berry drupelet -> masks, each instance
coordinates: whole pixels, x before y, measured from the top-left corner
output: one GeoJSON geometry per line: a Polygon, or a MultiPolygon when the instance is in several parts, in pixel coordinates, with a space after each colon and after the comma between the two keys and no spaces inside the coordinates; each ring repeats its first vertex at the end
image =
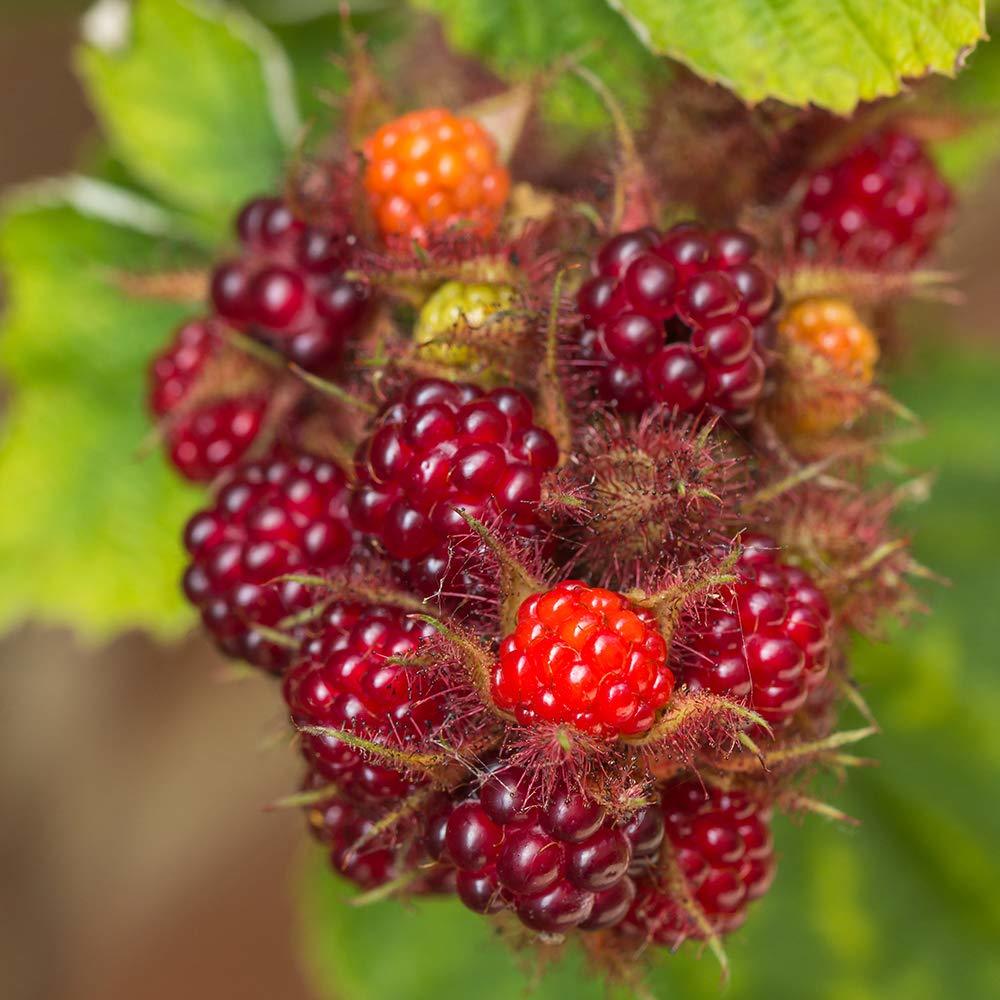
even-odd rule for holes
{"type": "Polygon", "coordinates": [[[212,274],[211,297],[218,315],[230,325],[257,338],[301,366],[317,372],[328,372],[338,359],[347,339],[356,331],[365,314],[369,296],[368,286],[344,276],[356,246],[353,235],[308,225],[296,217],[287,203],[278,198],[258,198],[244,205],[235,227],[243,250],[240,258],[221,263],[212,274]]]}
{"type": "Polygon", "coordinates": [[[163,432],[171,463],[186,479],[207,483],[238,462],[246,453],[259,433],[267,405],[266,382],[259,377],[246,379],[246,391],[234,396],[233,384],[209,388],[199,395],[200,384],[222,352],[223,342],[219,324],[211,319],[188,321],[177,329],[173,340],[150,364],[148,405],[154,417],[163,422],[163,432]]]}
{"type": "Polygon", "coordinates": [[[797,240],[802,251],[839,254],[861,265],[874,268],[888,264],[909,265],[927,255],[949,221],[953,204],[952,192],[917,139],[899,131],[887,130],[869,137],[838,161],[811,176],[799,213],[797,240]]]}
{"type": "Polygon", "coordinates": [[[430,854],[457,867],[457,895],[471,910],[488,914],[511,908],[530,929],[546,933],[562,933],[575,928],[593,930],[609,928],[624,918],[635,893],[629,871],[641,872],[654,860],[663,836],[663,824],[656,807],[638,812],[625,824],[616,824],[599,805],[562,786],[542,801],[533,795],[528,772],[513,766],[504,766],[489,774],[479,791],[438,817],[428,836],[430,854]]]}
{"type": "Polygon", "coordinates": [[[537,508],[544,474],[558,463],[558,448],[551,434],[535,425],[530,402],[514,388],[499,388],[487,393],[469,384],[427,379],[414,382],[401,398],[383,412],[372,435],[360,446],[356,458],[357,485],[351,508],[357,527],[377,540],[413,588],[426,597],[460,576],[463,562],[478,550],[466,521],[458,514],[458,507],[488,525],[498,524],[526,538],[540,534],[541,524],[537,508]]]}
{"type": "MultiPolygon", "coordinates": [[[[773,881],[774,864],[769,811],[743,792],[724,792],[691,779],[668,784],[662,791],[661,807],[667,836],[675,863],[696,906],[700,909],[713,933],[721,935],[734,931],[744,922],[748,904],[764,895],[773,881]]],[[[685,940],[705,938],[705,930],[677,897],[653,874],[638,879],[635,899],[621,927],[624,932],[675,949],[685,940]]]]}
{"type": "Polygon", "coordinates": [[[674,686],[674,677],[666,662],[667,646],[650,614],[634,607],[621,595],[601,588],[591,588],[577,581],[565,581],[547,592],[529,597],[519,607],[515,631],[503,640],[492,680],[492,694],[498,708],[512,713],[522,725],[542,722],[570,725],[593,736],[604,739],[641,734],[652,726],[657,712],[667,704],[674,686]]]}
{"type": "Polygon", "coordinates": [[[184,577],[184,590],[201,613],[203,622],[224,652],[270,670],[282,671],[293,658],[295,651],[266,637],[253,626],[276,629],[284,619],[312,606],[317,598],[304,583],[281,578],[291,575],[317,574],[348,562],[355,541],[348,511],[348,490],[345,475],[335,464],[305,454],[287,455],[279,452],[264,460],[238,466],[219,493],[213,506],[194,515],[187,524],[184,538],[191,560],[184,577]]]}
{"type": "Polygon", "coordinates": [[[737,581],[721,589],[717,599],[684,629],[684,641],[670,663],[677,677],[692,690],[704,690],[746,703],[773,726],[787,722],[804,704],[809,693],[825,679],[828,667],[832,612],[824,595],[804,571],[778,560],[776,543],[761,535],[743,535],[743,551],[735,570],[737,581]]]}
{"type": "Polygon", "coordinates": [[[495,139],[474,119],[455,115],[445,109],[433,108],[409,113],[382,126],[364,144],[365,163],[364,184],[377,226],[385,238],[401,238],[423,242],[429,235],[462,226],[484,236],[492,233],[500,219],[510,186],[509,174],[499,161],[495,139]]]}
{"type": "MultiPolygon", "coordinates": [[[[427,738],[442,717],[444,708],[439,692],[417,669],[388,660],[412,655],[433,629],[395,607],[335,603],[327,612],[318,633],[305,642],[301,658],[284,676],[284,697],[297,727],[312,726],[345,730],[372,741],[398,747],[427,738]]],[[[349,795],[380,799],[403,797],[414,785],[399,771],[376,762],[331,735],[302,734],[302,751],[314,772],[349,795]]]]}
{"type": "Polygon", "coordinates": [[[755,238],[737,230],[711,231],[687,222],[661,233],[649,228],[615,236],[602,247],[593,263],[594,276],[581,286],[577,300],[583,323],[577,356],[596,372],[598,393],[624,412],[638,412],[662,403],[682,413],[720,413],[736,424],[749,418],[764,386],[764,325],[777,303],[774,281],[755,260],[758,248],[755,238]]]}

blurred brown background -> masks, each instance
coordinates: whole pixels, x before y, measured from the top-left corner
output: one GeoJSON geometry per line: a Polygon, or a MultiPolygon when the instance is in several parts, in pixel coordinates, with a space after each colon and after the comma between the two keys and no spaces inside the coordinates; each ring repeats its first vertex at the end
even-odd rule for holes
{"type": "MultiPolygon", "coordinates": [[[[292,1000],[308,996],[295,965],[290,884],[303,839],[299,814],[261,814],[260,805],[293,788],[298,768],[282,734],[282,718],[271,685],[263,678],[228,683],[221,678],[221,660],[201,641],[163,649],[138,636],[125,637],[106,649],[84,649],[66,632],[27,628],[0,644],[0,996],[7,1000],[164,1000],[175,997],[292,1000]]],[[[80,4],[37,1],[0,5],[0,187],[69,168],[93,125],[69,65],[80,4]]]]}
{"type": "MultiPolygon", "coordinates": [[[[176,649],[159,648],[139,636],[124,637],[107,649],[82,649],[70,634],[27,627],[0,644],[0,992],[4,1000],[157,1000],[175,997],[292,1000],[309,995],[295,965],[290,880],[304,839],[298,814],[261,815],[260,805],[293,788],[298,773],[295,756],[283,739],[279,705],[266,679],[224,682],[221,662],[205,644],[193,640],[176,649]]],[[[0,6],[0,187],[69,167],[92,125],[68,62],[79,15],[73,4],[36,1],[0,6]]],[[[1000,200],[995,195],[988,204],[971,204],[949,264],[963,271],[969,299],[964,329],[994,336],[998,292],[988,249],[1000,220],[1000,200]]]]}

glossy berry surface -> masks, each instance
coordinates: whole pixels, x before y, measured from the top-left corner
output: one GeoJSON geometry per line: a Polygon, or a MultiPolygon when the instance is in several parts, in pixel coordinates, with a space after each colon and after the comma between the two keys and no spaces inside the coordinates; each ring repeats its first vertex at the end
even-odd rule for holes
{"type": "Polygon", "coordinates": [[[824,595],[804,571],[778,560],[776,543],[762,536],[742,536],[743,552],[735,570],[738,579],[720,590],[718,601],[709,606],[685,631],[684,641],[670,665],[691,690],[706,690],[749,705],[774,726],[787,722],[804,704],[809,693],[824,681],[828,668],[831,622],[830,607],[824,595]]]}
{"type": "Polygon", "coordinates": [[[316,371],[328,371],[337,360],[347,340],[357,330],[365,314],[369,296],[368,287],[343,275],[354,251],[354,236],[305,224],[293,214],[288,205],[278,198],[258,198],[247,203],[238,216],[236,230],[243,249],[240,258],[221,263],[214,271],[211,286],[212,301],[219,316],[230,325],[257,338],[301,366],[316,371]]]}
{"type": "MultiPolygon", "coordinates": [[[[327,612],[319,632],[305,642],[301,659],[285,674],[284,695],[295,725],[327,727],[347,731],[371,741],[399,748],[427,738],[441,718],[444,709],[440,695],[416,668],[388,662],[386,658],[411,656],[431,630],[428,624],[413,619],[397,608],[378,605],[346,605],[337,603],[327,612]]],[[[413,786],[397,769],[383,765],[330,735],[302,734],[302,750],[313,771],[348,794],[373,798],[394,798],[406,795],[413,786]]]]}
{"type": "Polygon", "coordinates": [[[184,592],[201,613],[204,624],[225,653],[278,672],[292,660],[295,651],[264,637],[254,626],[276,629],[284,619],[311,606],[317,598],[302,582],[278,579],[287,575],[317,574],[346,562],[352,552],[353,534],[348,512],[348,491],[344,473],[335,465],[308,455],[279,455],[238,467],[219,493],[213,506],[194,515],[187,524],[184,538],[191,560],[184,577],[184,592]]]}
{"type": "Polygon", "coordinates": [[[259,384],[251,386],[242,394],[232,395],[233,385],[203,386],[202,380],[221,352],[222,342],[218,325],[209,318],[183,323],[163,352],[154,358],[149,369],[149,408],[162,425],[165,442],[171,462],[184,477],[197,482],[208,482],[235,464],[245,455],[259,433],[266,408],[266,396],[259,384]]]}
{"type": "Polygon", "coordinates": [[[503,640],[492,680],[492,695],[498,707],[513,714],[523,724],[540,723],[567,724],[599,738],[638,735],[648,730],[672,693],[675,678],[666,663],[666,644],[651,616],[632,606],[623,596],[608,590],[589,587],[577,581],[565,581],[547,592],[529,597],[519,607],[515,631],[503,640]]]}
{"type": "MultiPolygon", "coordinates": [[[[427,893],[453,891],[454,873],[447,865],[433,863],[420,848],[419,842],[414,841],[408,850],[393,842],[390,836],[372,833],[380,814],[365,804],[338,790],[331,792],[330,797],[306,808],[310,830],[315,838],[329,850],[331,868],[363,889],[375,888],[419,867],[421,875],[407,886],[408,892],[427,893]]],[[[321,775],[311,771],[305,782],[305,791],[322,789],[327,783],[321,775]]]]}
{"type": "Polygon", "coordinates": [[[874,267],[888,263],[909,264],[928,254],[950,219],[954,196],[917,138],[892,130],[873,135],[837,162],[811,176],[798,218],[798,242],[800,249],[843,254],[859,264],[874,267]]]}
{"type": "MultiPolygon", "coordinates": [[[[734,931],[744,922],[748,904],[764,895],[773,881],[774,863],[769,810],[742,792],[723,792],[694,781],[679,781],[664,787],[662,794],[662,813],[675,864],[684,878],[689,893],[717,935],[734,931]]],[[[626,932],[674,949],[687,938],[704,938],[704,931],[662,881],[648,876],[638,879],[636,897],[621,928],[626,932]]]]}
{"type": "Polygon", "coordinates": [[[537,535],[541,526],[537,509],[543,475],[558,462],[558,449],[551,435],[534,424],[532,406],[518,390],[502,387],[486,393],[468,384],[428,379],[415,382],[398,401],[384,410],[371,437],[360,446],[356,458],[357,485],[351,511],[359,529],[373,536],[421,594],[433,593],[477,551],[470,529],[456,509],[461,508],[487,525],[499,524],[523,536],[537,535]]]}
{"type": "Polygon", "coordinates": [[[509,174],[499,160],[495,139],[474,119],[455,115],[445,109],[433,108],[409,113],[382,126],[364,143],[365,168],[364,185],[377,226],[383,235],[423,241],[431,233],[462,225],[486,236],[496,228],[510,188],[509,174]]]}
{"type": "Polygon", "coordinates": [[[593,276],[579,288],[577,303],[584,322],[577,352],[597,377],[597,392],[624,412],[640,412],[655,404],[664,404],[682,413],[717,412],[737,422],[748,418],[763,388],[765,367],[761,343],[767,331],[763,328],[777,300],[774,282],[755,260],[758,248],[755,238],[737,230],[711,231],[686,222],[661,234],[651,228],[620,234],[604,244],[592,264],[593,276]]]}
{"type": "Polygon", "coordinates": [[[877,338],[848,302],[833,297],[802,300],[785,311],[778,324],[779,343],[788,360],[788,377],[793,383],[778,388],[778,425],[800,434],[819,434],[831,431],[850,422],[863,408],[859,392],[871,384],[880,352],[877,338]],[[805,356],[796,355],[796,348],[805,349],[805,356]],[[796,371],[796,366],[803,368],[804,378],[796,371]]]}
{"type": "Polygon", "coordinates": [[[519,767],[507,766],[490,773],[477,794],[454,806],[449,815],[440,817],[438,832],[431,831],[432,854],[458,868],[456,889],[464,904],[478,913],[493,913],[512,908],[525,926],[543,933],[562,933],[575,928],[595,930],[613,926],[624,917],[635,894],[631,875],[646,870],[653,862],[663,837],[663,825],[655,807],[636,814],[628,824],[616,825],[600,806],[578,794],[561,787],[542,802],[533,797],[529,775],[519,767]]]}
{"type": "Polygon", "coordinates": [[[421,309],[414,330],[414,341],[419,347],[420,356],[434,362],[458,368],[469,368],[481,359],[474,346],[452,341],[449,335],[457,328],[464,326],[472,329],[485,328],[494,315],[513,306],[516,300],[514,289],[501,285],[451,281],[445,283],[432,294],[421,309]]]}

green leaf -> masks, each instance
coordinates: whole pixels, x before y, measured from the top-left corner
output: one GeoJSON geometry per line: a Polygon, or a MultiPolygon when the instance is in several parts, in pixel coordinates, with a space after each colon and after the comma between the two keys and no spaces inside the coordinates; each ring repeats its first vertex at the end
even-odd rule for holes
{"type": "Polygon", "coordinates": [[[978,46],[971,56],[965,69],[949,88],[947,95],[950,102],[969,117],[967,128],[957,137],[935,144],[935,156],[944,173],[953,183],[967,187],[975,186],[983,177],[990,165],[1000,159],[1000,108],[996,99],[1000,91],[1000,47],[994,41],[978,46]]]}
{"type": "MultiPolygon", "coordinates": [[[[415,6],[439,15],[450,43],[458,49],[474,53],[505,78],[523,78],[553,67],[560,59],[576,56],[598,74],[627,109],[638,110],[648,99],[649,88],[665,78],[665,63],[649,53],[634,37],[620,17],[608,8],[603,0],[445,0],[414,0],[415,6]]],[[[554,120],[584,130],[607,125],[607,112],[592,91],[583,82],[564,73],[552,86],[545,99],[546,110],[554,120]]]]}
{"type": "Polygon", "coordinates": [[[296,139],[299,121],[290,69],[282,49],[262,26],[237,8],[215,5],[194,6],[175,0],[139,0],[131,19],[115,27],[90,23],[91,42],[80,49],[78,62],[92,101],[115,152],[136,176],[166,202],[196,215],[213,237],[226,229],[234,209],[249,196],[274,187],[280,176],[289,145],[296,139]]]}
{"type": "MultiPolygon", "coordinates": [[[[199,495],[173,475],[157,452],[139,457],[149,433],[142,374],[149,359],[184,313],[176,306],[127,299],[113,286],[112,268],[150,268],[195,262],[190,252],[156,232],[170,229],[170,216],[122,191],[118,201],[76,199],[79,206],[92,212],[110,205],[120,211],[115,223],[57,202],[58,190],[49,186],[10,208],[0,224],[0,248],[10,302],[0,343],[0,360],[12,385],[0,442],[0,629],[26,617],[76,626],[83,635],[98,639],[138,625],[167,636],[186,628],[192,617],[177,586],[183,562],[179,534],[199,495]]],[[[72,196],[73,184],[61,192],[72,196]]]]}
{"type": "Polygon", "coordinates": [[[920,77],[932,72],[954,75],[966,50],[985,36],[981,0],[728,0],[724,3],[700,3],[689,0],[607,0],[627,19],[640,39],[653,51],[680,61],[703,77],[723,84],[752,104],[772,97],[796,106],[812,104],[848,114],[859,102],[899,93],[905,79],[920,77]]]}

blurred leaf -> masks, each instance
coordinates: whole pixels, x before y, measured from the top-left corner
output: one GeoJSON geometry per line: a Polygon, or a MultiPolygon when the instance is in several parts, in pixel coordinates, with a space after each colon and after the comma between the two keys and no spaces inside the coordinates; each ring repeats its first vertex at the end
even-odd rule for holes
{"type": "MultiPolygon", "coordinates": [[[[908,512],[920,559],[953,580],[953,587],[932,590],[933,617],[897,632],[884,644],[858,643],[855,670],[885,731],[864,748],[881,761],[877,769],[854,772],[843,789],[826,779],[818,793],[864,821],[860,830],[848,830],[814,818],[796,824],[779,816],[775,824],[778,876],[772,892],[753,908],[745,928],[726,942],[734,975],[726,1000],[939,1000],[947,996],[994,997],[1000,980],[1000,856],[1000,814],[995,805],[1000,779],[1000,694],[993,609],[1000,606],[996,505],[1000,492],[1000,457],[994,431],[1000,420],[1000,355],[963,345],[961,352],[939,338],[925,345],[893,387],[896,396],[926,419],[929,435],[903,452],[904,459],[941,475],[932,501],[908,512]]],[[[423,999],[467,982],[510,998],[525,987],[480,918],[438,900],[409,912],[394,904],[376,904],[361,913],[344,904],[349,893],[326,873],[312,872],[304,912],[307,961],[329,996],[352,1000],[398,995],[423,999]]],[[[661,954],[650,981],[658,997],[716,996],[719,991],[718,966],[687,947],[675,956],[661,954]]],[[[539,1000],[591,996],[596,984],[574,959],[529,995],[539,1000]]]]}
{"type": "Polygon", "coordinates": [[[984,37],[981,0],[851,0],[731,0],[725,3],[693,3],[688,0],[607,0],[632,25],[638,37],[655,52],[682,61],[702,77],[723,84],[752,104],[773,97],[798,107],[813,104],[841,113],[850,113],[859,102],[900,92],[904,80],[935,72],[952,75],[964,50],[984,37]]]}
{"type": "Polygon", "coordinates": [[[118,39],[107,25],[89,28],[94,41],[79,50],[79,65],[93,103],[114,150],[134,174],[166,202],[199,216],[212,236],[223,232],[235,208],[247,197],[275,186],[288,149],[300,127],[290,69],[284,53],[270,34],[241,9],[225,6],[195,6],[176,0],[138,0],[130,23],[121,24],[123,38],[118,39]]]}
{"type": "Polygon", "coordinates": [[[1000,48],[994,40],[978,46],[970,56],[965,69],[949,87],[947,94],[949,102],[970,117],[967,128],[956,138],[935,144],[935,155],[944,172],[953,183],[969,187],[978,183],[989,166],[1000,158],[1000,48]]]}
{"type": "MultiPolygon", "coordinates": [[[[635,110],[647,101],[649,88],[665,77],[665,63],[648,52],[637,40],[620,17],[608,8],[604,0],[461,0],[414,0],[414,5],[440,16],[448,41],[458,49],[480,57],[496,72],[508,78],[523,78],[553,67],[563,57],[578,56],[603,79],[624,107],[635,110]]],[[[581,81],[564,73],[552,86],[544,106],[554,120],[584,130],[607,126],[607,113],[593,92],[581,81]]]]}
{"type": "MultiPolygon", "coordinates": [[[[144,407],[144,371],[149,358],[183,314],[176,306],[125,299],[111,283],[110,268],[151,268],[192,261],[191,254],[162,236],[123,225],[125,212],[116,224],[59,204],[23,203],[11,207],[0,225],[0,246],[10,303],[0,343],[0,361],[13,383],[0,437],[0,629],[26,616],[75,626],[86,636],[101,637],[138,625],[161,634],[176,634],[188,625],[192,615],[181,599],[178,583],[182,563],[179,532],[198,495],[169,471],[158,453],[142,459],[138,453],[150,430],[144,407]]],[[[132,223],[169,223],[169,217],[142,203],[132,223]]]]}

